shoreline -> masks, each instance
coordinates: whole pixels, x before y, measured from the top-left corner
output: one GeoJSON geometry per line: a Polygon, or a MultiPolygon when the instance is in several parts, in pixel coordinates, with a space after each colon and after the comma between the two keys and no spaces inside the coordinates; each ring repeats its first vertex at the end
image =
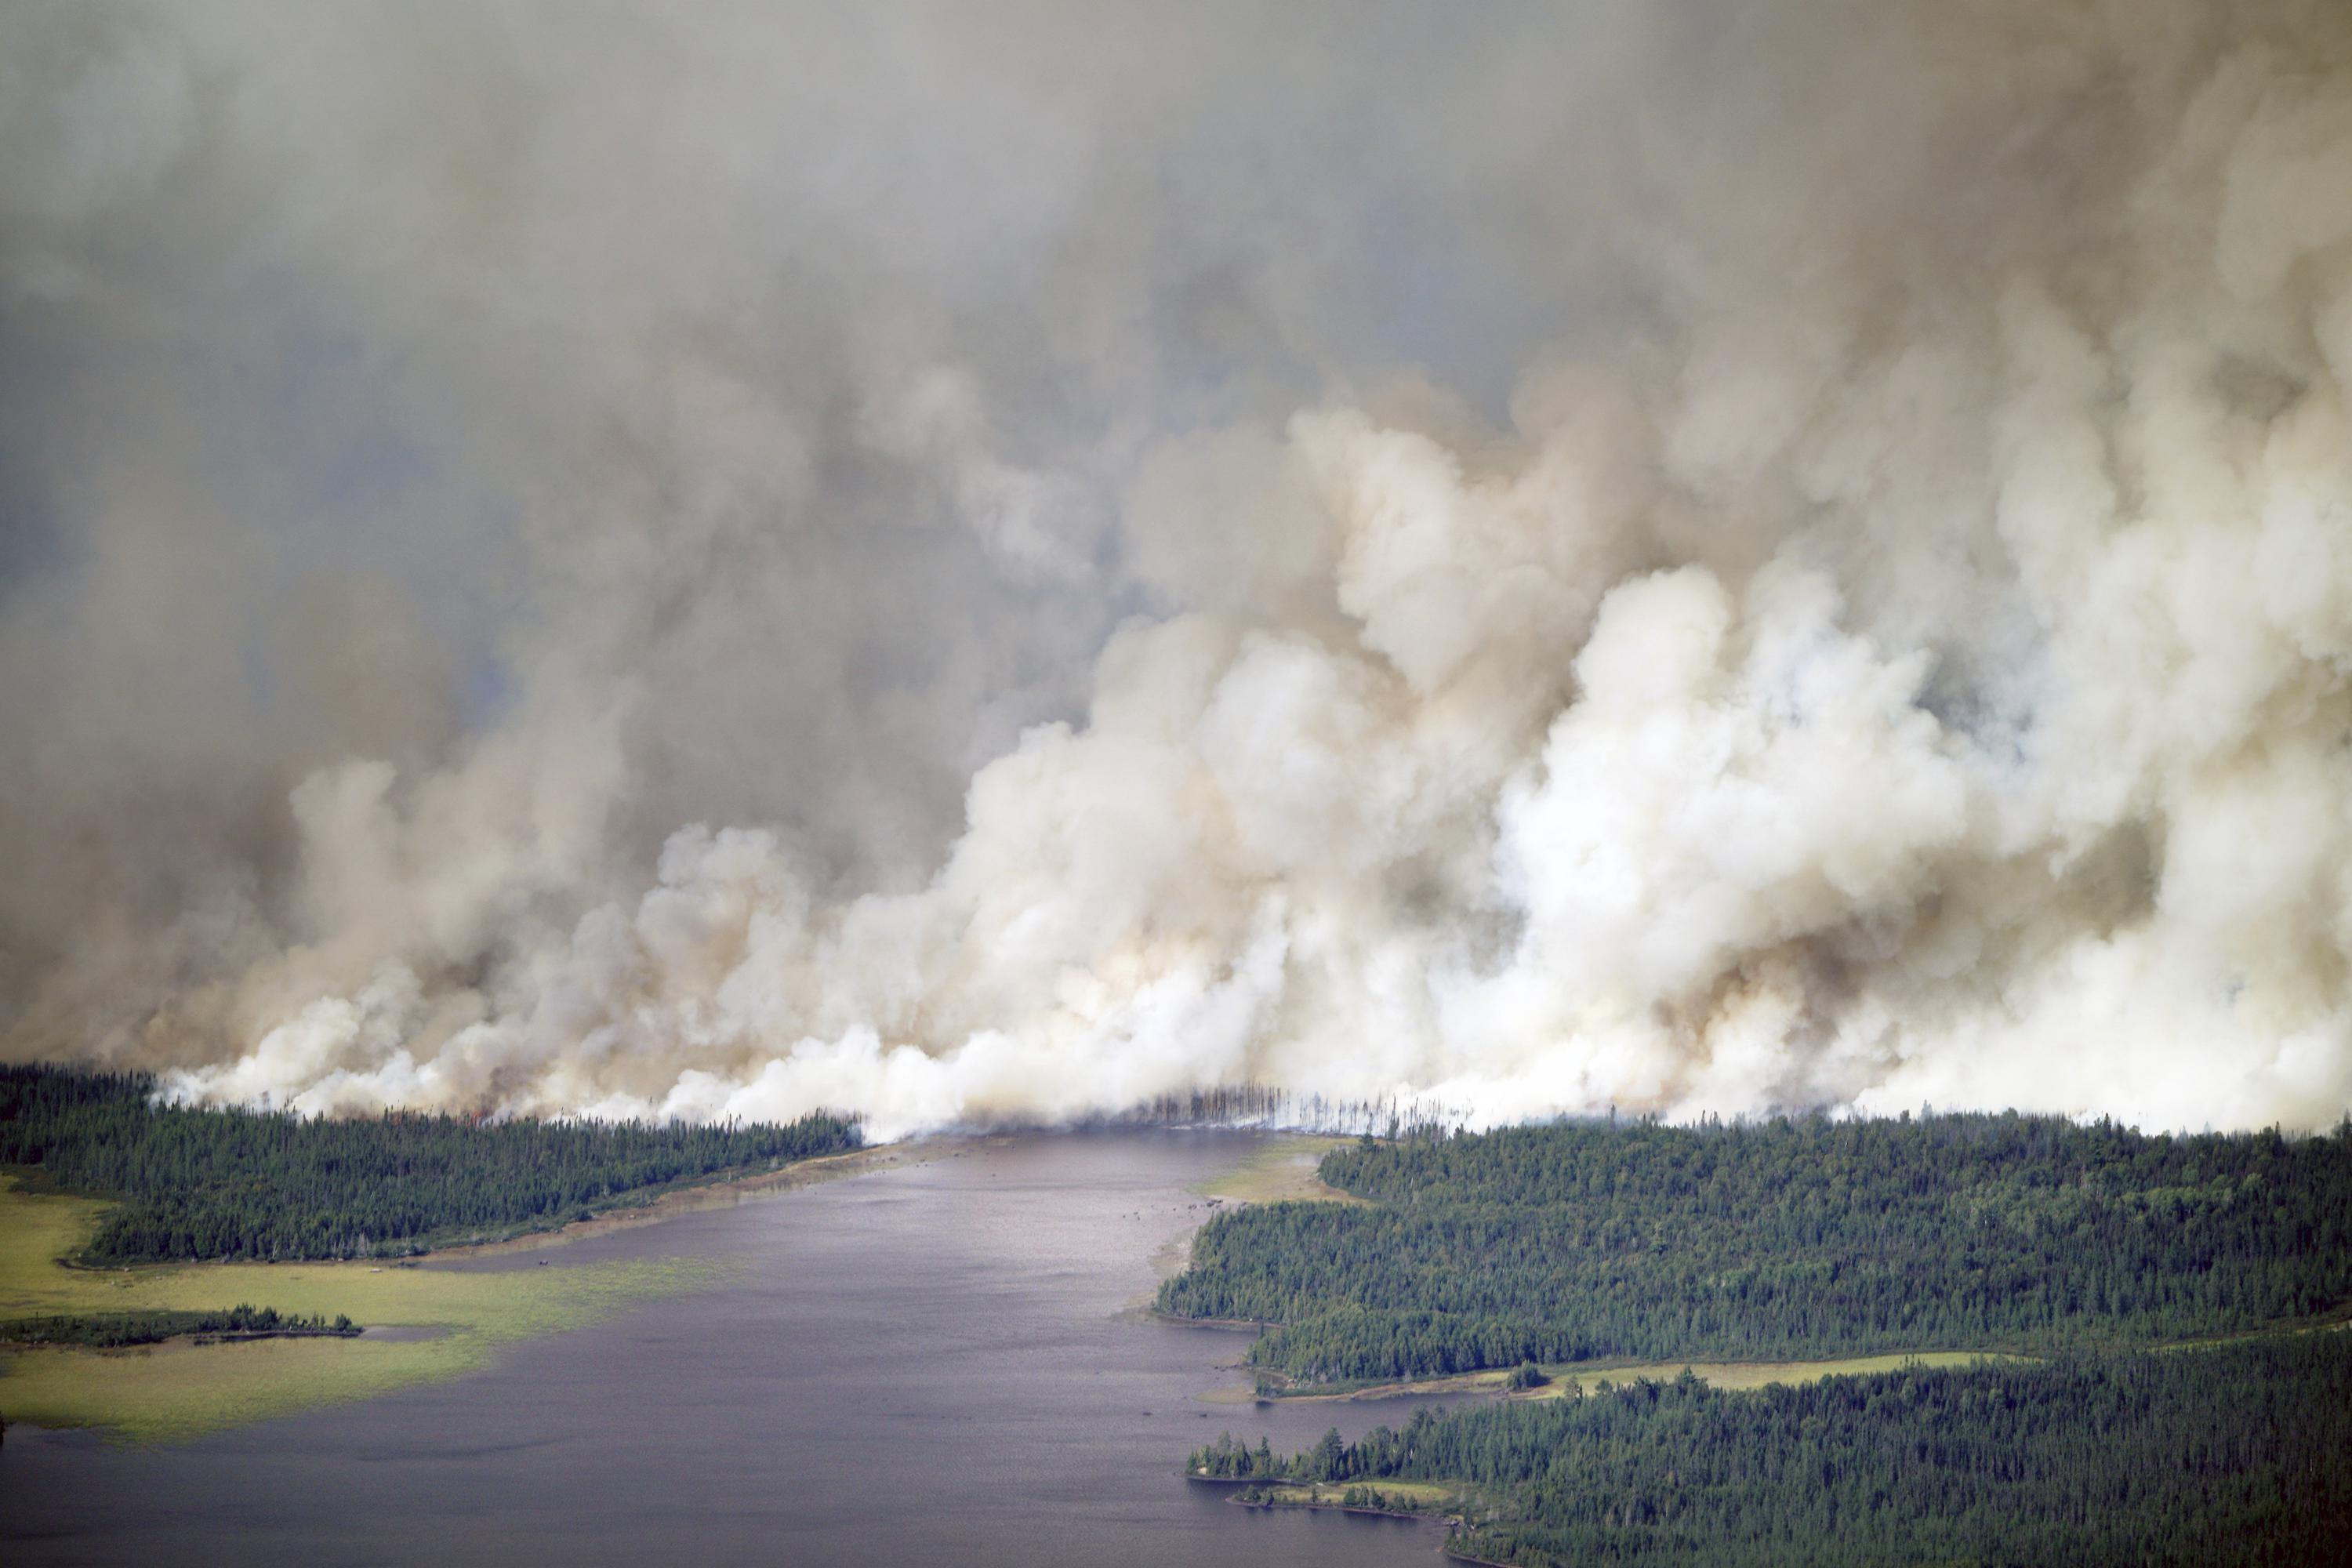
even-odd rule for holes
{"type": "Polygon", "coordinates": [[[340,1260],[384,1268],[503,1256],[566,1245],[590,1237],[659,1222],[683,1215],[910,1164],[919,1164],[956,1148],[961,1138],[899,1140],[733,1175],[720,1173],[653,1190],[642,1202],[624,1204],[589,1217],[491,1239],[454,1243],[404,1257],[340,1260]]]}
{"type": "MultiPolygon", "coordinates": [[[[58,1268],[96,1277],[119,1277],[148,1270],[215,1267],[289,1267],[349,1265],[380,1268],[412,1268],[441,1261],[499,1256],[564,1244],[590,1236],[656,1222],[690,1212],[929,1160],[930,1150],[952,1150],[961,1137],[907,1139],[796,1161],[775,1168],[743,1168],[679,1180],[619,1195],[613,1207],[556,1224],[530,1226],[484,1238],[452,1241],[408,1253],[380,1253],[349,1257],[272,1258],[159,1258],[126,1263],[88,1263],[68,1256],[52,1260],[58,1268]]],[[[119,1201],[106,1196],[75,1193],[45,1193],[25,1187],[22,1171],[14,1171],[19,1190],[35,1196],[58,1196],[101,1204],[119,1201]]]]}
{"type": "Polygon", "coordinates": [[[1231,1505],[1254,1509],[1349,1513],[1446,1526],[1449,1534],[1466,1526],[1466,1510],[1476,1503],[1469,1489],[1451,1483],[1391,1480],[1385,1488],[1379,1481],[1311,1482],[1250,1478],[1211,1478],[1188,1475],[1188,1479],[1202,1484],[1230,1484],[1244,1490],[1253,1486],[1269,1488],[1269,1494],[1250,1500],[1238,1490],[1222,1500],[1231,1505]],[[1372,1490],[1395,1491],[1398,1488],[1428,1489],[1425,1508],[1385,1506],[1341,1501],[1347,1490],[1359,1487],[1372,1490]]]}
{"type": "MultiPolygon", "coordinates": [[[[1214,1176],[1195,1184],[1192,1190],[1205,1199],[1210,1212],[1199,1223],[1155,1251],[1152,1260],[1155,1272],[1163,1283],[1190,1267],[1194,1240],[1201,1229],[1220,1214],[1274,1202],[1331,1202],[1361,1205],[1368,1201],[1323,1184],[1318,1173],[1322,1155],[1353,1141],[1344,1136],[1307,1131],[1271,1131],[1267,1143],[1214,1176]]],[[[1165,1325],[1261,1334],[1280,1324],[1255,1320],[1190,1317],[1163,1311],[1156,1306],[1157,1292],[1133,1305],[1141,1317],[1165,1325]]],[[[1253,1387],[1222,1389],[1192,1397],[1202,1402],[1219,1405],[1254,1403],[1264,1397],[1253,1387]]]]}
{"type": "MultiPolygon", "coordinates": [[[[1363,1202],[1350,1194],[1323,1185],[1318,1173],[1322,1154],[1349,1141],[1334,1135],[1293,1131],[1224,1127],[1205,1123],[1170,1129],[1187,1132],[1235,1131],[1263,1137],[1266,1142],[1214,1175],[1192,1184],[1189,1190],[1202,1198],[1208,1212],[1199,1223],[1155,1248],[1150,1259],[1156,1278],[1163,1283],[1190,1267],[1194,1240],[1202,1227],[1223,1213],[1271,1202],[1363,1202]]],[[[1192,1319],[1164,1313],[1156,1307],[1157,1290],[1138,1298],[1124,1310],[1139,1317],[1170,1324],[1259,1331],[1276,1325],[1235,1320],[1192,1319]]]]}
{"type": "MultiPolygon", "coordinates": [[[[1444,1534],[1437,1549],[1442,1559],[1479,1568],[1515,1568],[1510,1564],[1456,1550],[1452,1543],[1466,1525],[1463,1514],[1453,1512],[1403,1510],[1326,1501],[1271,1499],[1246,1500],[1235,1495],[1223,1500],[1227,1505],[1268,1511],[1333,1512],[1368,1516],[1441,1528],[1444,1534]]],[[[1209,1478],[1190,1478],[1203,1481],[1209,1478]]]]}
{"type": "Polygon", "coordinates": [[[1329,1511],[1433,1524],[1447,1524],[1454,1516],[1331,1502],[1281,1500],[1244,1500],[1237,1496],[1223,1500],[1233,1506],[1270,1510],[1329,1511]]]}
{"type": "Polygon", "coordinates": [[[1369,1207],[1370,1201],[1322,1183],[1318,1171],[1323,1155],[1353,1141],[1343,1136],[1303,1131],[1274,1131],[1266,1146],[1249,1154],[1216,1176],[1197,1184],[1193,1190],[1208,1201],[1213,1210],[1228,1205],[1237,1208],[1257,1204],[1289,1202],[1323,1202],[1369,1207]]]}
{"type": "Polygon", "coordinates": [[[1191,1317],[1166,1312],[1153,1307],[1148,1310],[1145,1315],[1154,1320],[1172,1326],[1213,1329],[1227,1331],[1265,1331],[1282,1326],[1277,1321],[1222,1318],[1191,1317]]]}

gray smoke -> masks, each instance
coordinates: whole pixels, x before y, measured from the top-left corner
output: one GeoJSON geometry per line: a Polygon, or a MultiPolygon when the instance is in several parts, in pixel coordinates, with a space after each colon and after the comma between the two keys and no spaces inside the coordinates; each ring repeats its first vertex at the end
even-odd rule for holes
{"type": "Polygon", "coordinates": [[[1258,1082],[1338,1098],[1421,1097],[1488,1122],[1567,1110],[2017,1106],[2185,1126],[2333,1122],[2352,1088],[2352,14],[2335,0],[1801,0],[1669,5],[1582,7],[15,4],[0,30],[0,1011],[6,1054],[153,1067],[183,1094],[343,1111],[393,1104],[700,1117],[851,1108],[885,1133],[992,1116],[1075,1117],[1195,1085],[1258,1082]]]}

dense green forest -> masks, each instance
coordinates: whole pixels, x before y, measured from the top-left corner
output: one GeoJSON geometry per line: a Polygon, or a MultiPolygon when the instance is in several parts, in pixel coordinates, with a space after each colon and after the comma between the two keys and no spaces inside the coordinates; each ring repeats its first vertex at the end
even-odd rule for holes
{"type": "Polygon", "coordinates": [[[158,1342],[180,1336],[294,1337],[323,1336],[348,1337],[361,1333],[361,1326],[346,1316],[282,1314],[271,1308],[241,1304],[226,1311],[144,1310],[35,1317],[0,1321],[0,1342],[31,1345],[111,1348],[158,1342]]]}
{"type": "Polygon", "coordinates": [[[858,1127],[838,1117],[816,1114],[789,1124],[675,1125],[520,1119],[490,1121],[400,1111],[365,1120],[306,1119],[292,1113],[166,1106],[156,1102],[151,1079],[36,1066],[0,1068],[0,1165],[26,1166],[60,1189],[120,1197],[94,1233],[84,1260],[105,1264],[181,1258],[330,1258],[418,1252],[454,1241],[544,1227],[636,1200],[671,1184],[785,1163],[859,1147],[858,1127]]]}
{"type": "Polygon", "coordinates": [[[1382,1426],[1353,1445],[1330,1432],[1315,1449],[1281,1458],[1224,1439],[1192,1456],[1193,1470],[1326,1481],[1451,1480],[1508,1501],[1452,1544],[1471,1556],[1529,1564],[1864,1565],[1925,1563],[2034,1565],[2307,1564],[2352,1563],[2352,1337],[2335,1331],[2272,1336],[2215,1347],[1830,1378],[1806,1385],[1725,1393],[1693,1379],[1638,1383],[1593,1395],[1490,1405],[1434,1416],[1423,1410],[1401,1431],[1382,1426]]]}
{"type": "Polygon", "coordinates": [[[2352,1121],[2330,1135],[2290,1140],[2275,1132],[2163,1136],[2047,1118],[1969,1114],[1885,1121],[1780,1120],[1759,1125],[1558,1124],[1467,1136],[1424,1135],[1339,1150],[1323,1160],[1322,1179],[1374,1205],[1274,1204],[1217,1215],[1195,1237],[1191,1267],[1163,1285],[1158,1306],[1174,1315],[1277,1323],[1249,1352],[1267,1371],[1313,1384],[1602,1358],[1780,1359],[1937,1349],[2086,1349],[2184,1339],[2314,1316],[2352,1302],[2352,1121]]]}

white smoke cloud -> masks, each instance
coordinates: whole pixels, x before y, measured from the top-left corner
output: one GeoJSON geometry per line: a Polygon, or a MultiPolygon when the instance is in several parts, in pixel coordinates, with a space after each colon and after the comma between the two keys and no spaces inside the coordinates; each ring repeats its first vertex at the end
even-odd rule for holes
{"type": "Polygon", "coordinates": [[[10,341],[76,351],[48,484],[65,563],[13,556],[0,614],[0,719],[36,743],[1,768],[0,839],[22,874],[0,902],[9,1050],[158,1066],[179,1093],[340,1112],[404,1103],[696,1119],[853,1109],[887,1134],[983,1118],[1080,1118],[1195,1086],[1257,1082],[1338,1099],[1415,1098],[1486,1122],[1575,1110],[2011,1105],[2181,1125],[2329,1124],[2352,1106],[2352,21],[2336,5],[1979,4],[1596,9],[1430,30],[1409,15],[1138,13],[1129,31],[1055,5],[999,14],[467,7],[423,37],[411,9],[22,9],[0,119],[37,155],[0,179],[10,341]],[[359,345],[355,403],[303,413],[231,377],[216,411],[163,365],[326,353],[260,278],[359,345]],[[273,464],[337,477],[281,493],[249,477],[273,464]],[[354,445],[383,419],[425,459],[354,445]]]}

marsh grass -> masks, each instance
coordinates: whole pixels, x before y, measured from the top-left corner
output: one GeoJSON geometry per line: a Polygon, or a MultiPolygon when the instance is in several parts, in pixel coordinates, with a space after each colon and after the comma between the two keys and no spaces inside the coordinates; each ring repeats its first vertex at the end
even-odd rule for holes
{"type": "Polygon", "coordinates": [[[79,1250],[108,1205],[102,1201],[25,1191],[15,1177],[0,1177],[0,1319],[96,1311],[226,1310],[244,1301],[299,1314],[346,1314],[364,1325],[446,1328],[439,1337],[408,1341],[294,1339],[200,1345],[182,1342],[111,1351],[46,1348],[0,1354],[0,1415],[43,1427],[97,1426],[135,1443],[175,1441],[319,1405],[345,1402],[463,1374],[488,1363],[500,1345],[600,1322],[641,1301],[705,1287],[726,1275],[727,1265],[692,1259],[630,1260],[494,1272],[464,1272],[364,1263],[188,1264],[101,1269],[68,1267],[60,1259],[79,1250]]]}
{"type": "Polygon", "coordinates": [[[1195,1190],[1204,1195],[1238,1203],[1267,1203],[1289,1201],[1314,1201],[1361,1205],[1367,1201],[1321,1182],[1318,1170],[1324,1155],[1352,1142],[1341,1137],[1296,1134],[1273,1138],[1232,1167],[1202,1183],[1195,1190]]]}

